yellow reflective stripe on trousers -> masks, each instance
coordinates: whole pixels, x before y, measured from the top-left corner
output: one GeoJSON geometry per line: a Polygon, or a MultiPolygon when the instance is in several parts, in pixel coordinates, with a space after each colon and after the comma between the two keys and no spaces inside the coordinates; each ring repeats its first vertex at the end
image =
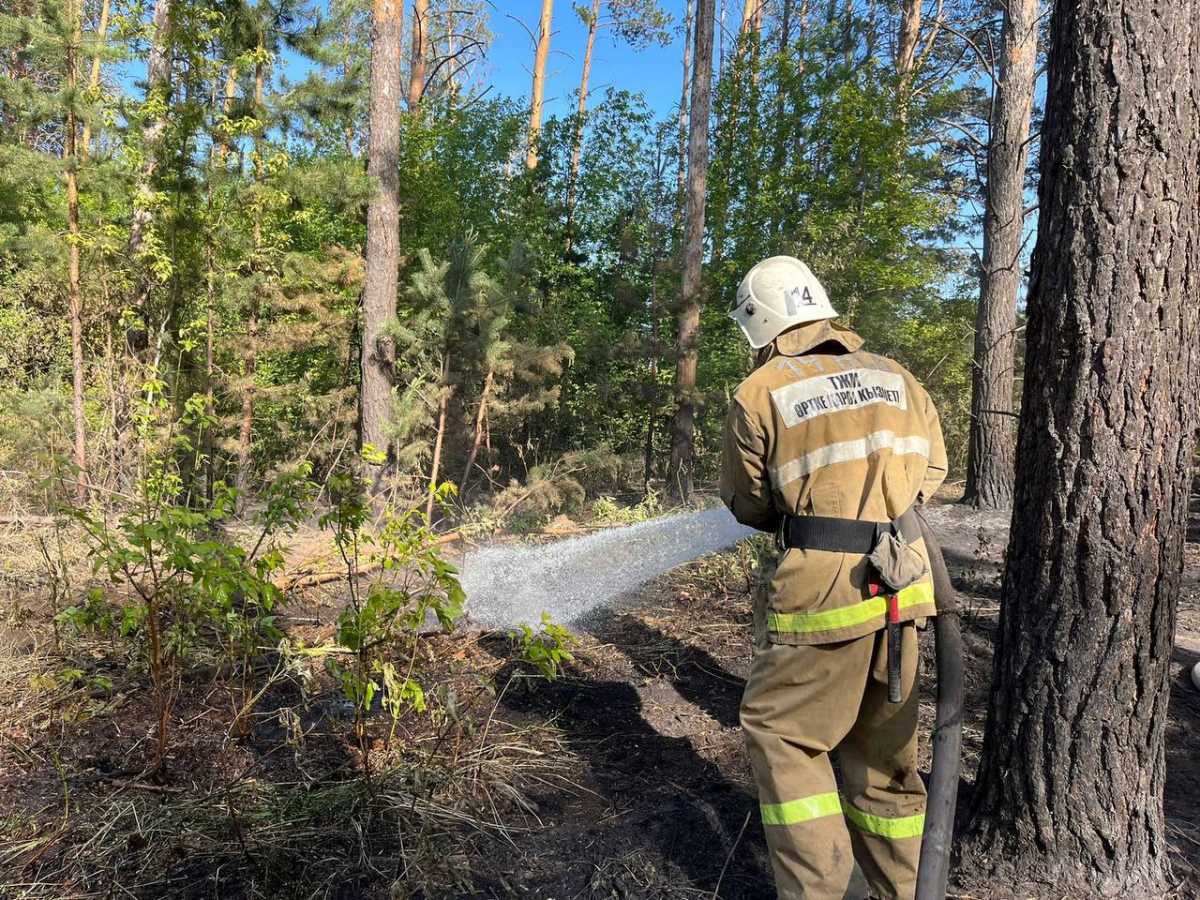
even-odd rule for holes
{"type": "Polygon", "coordinates": [[[842,807],[846,818],[862,832],[888,839],[901,839],[922,836],[925,816],[921,814],[896,818],[888,818],[864,813],[847,802],[842,807]]]}
{"type": "Polygon", "coordinates": [[[828,792],[781,803],[760,805],[763,825],[794,825],[841,813],[862,832],[889,839],[901,839],[922,836],[924,827],[924,814],[895,818],[883,817],[864,813],[849,803],[842,800],[837,792],[828,792]]]}
{"type": "Polygon", "coordinates": [[[763,825],[792,825],[827,816],[842,813],[842,806],[839,794],[835,791],[806,797],[800,799],[774,804],[760,804],[763,825]]]}
{"type": "MultiPolygon", "coordinates": [[[[811,633],[857,626],[877,617],[883,616],[886,611],[886,598],[881,595],[845,607],[813,613],[790,613],[768,612],[768,629],[776,632],[811,633]]],[[[900,591],[898,595],[900,610],[931,603],[935,600],[931,582],[919,582],[900,591]]]]}

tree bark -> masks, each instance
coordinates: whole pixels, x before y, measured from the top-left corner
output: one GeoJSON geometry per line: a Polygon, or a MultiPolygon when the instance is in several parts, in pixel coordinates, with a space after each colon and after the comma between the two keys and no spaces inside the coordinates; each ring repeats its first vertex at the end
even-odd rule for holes
{"type": "MultiPolygon", "coordinates": [[[[213,127],[210,154],[210,172],[206,187],[206,220],[204,229],[206,301],[205,366],[205,409],[208,420],[203,431],[203,444],[205,475],[205,498],[210,504],[213,499],[216,476],[215,405],[215,335],[216,269],[213,218],[213,177],[216,166],[223,166],[228,149],[228,136],[223,122],[220,127],[213,127]]],[[[227,119],[236,96],[237,68],[231,64],[227,70],[221,106],[223,117],[227,119]]]]}
{"type": "Polygon", "coordinates": [[[170,78],[171,0],[156,0],[153,14],[154,32],[147,65],[147,103],[161,103],[163,112],[152,117],[145,127],[142,134],[143,158],[135,179],[135,201],[127,247],[128,256],[132,257],[138,253],[153,222],[154,180],[159,160],[159,147],[166,125],[166,107],[168,99],[170,78]]]}
{"type": "Polygon", "coordinates": [[[494,379],[494,369],[489,365],[481,391],[480,399],[474,426],[473,441],[459,486],[460,494],[465,493],[466,485],[483,440],[484,424],[487,411],[487,405],[494,379]]]}
{"type": "Polygon", "coordinates": [[[84,364],[82,334],[82,301],[80,279],[80,239],[79,202],[76,170],[78,165],[76,134],[77,130],[77,118],[74,105],[77,99],[74,95],[77,84],[77,49],[81,40],[80,0],[68,0],[68,10],[72,31],[65,57],[66,81],[68,94],[64,141],[64,165],[66,186],[68,221],[68,284],[73,376],[72,402],[74,435],[73,460],[76,468],[74,497],[77,504],[83,504],[87,497],[87,468],[84,364]]]}
{"type": "Polygon", "coordinates": [[[412,39],[410,69],[410,81],[407,100],[409,110],[415,110],[419,107],[425,88],[425,80],[428,33],[428,14],[429,4],[428,0],[415,0],[413,10],[412,39]]]}
{"type": "MultiPolygon", "coordinates": [[[[717,55],[717,79],[719,83],[724,77],[724,68],[726,56],[725,43],[725,35],[726,31],[725,24],[727,16],[727,0],[721,0],[719,8],[719,16],[716,26],[718,36],[717,55]]],[[[693,30],[688,25],[688,31],[693,30]]]]}
{"type": "MultiPolygon", "coordinates": [[[[368,205],[361,359],[361,443],[387,453],[391,441],[388,430],[391,417],[392,383],[395,355],[393,340],[385,333],[395,316],[399,265],[399,153],[400,141],[401,53],[403,8],[401,0],[374,0],[369,123],[368,173],[376,187],[368,205]]],[[[376,484],[383,467],[375,468],[376,484]]]]}
{"type": "Polygon", "coordinates": [[[550,47],[552,18],[553,0],[542,0],[542,5],[538,41],[536,51],[532,82],[531,108],[525,164],[527,170],[535,169],[538,162],[538,149],[537,145],[541,128],[546,64],[550,47]]]}
{"type": "Polygon", "coordinates": [[[588,30],[578,98],[576,126],[573,141],[568,183],[567,209],[568,221],[568,251],[571,243],[571,230],[570,226],[575,206],[577,183],[580,167],[591,65],[595,40],[599,24],[600,0],[593,0],[588,26],[588,30]]]}
{"type": "Polygon", "coordinates": [[[440,393],[435,441],[432,453],[431,470],[428,497],[426,507],[426,521],[431,523],[438,478],[446,428],[448,407],[451,389],[449,382],[449,353],[442,359],[440,393]]]}
{"type": "MultiPolygon", "coordinates": [[[[236,98],[238,71],[236,66],[231,64],[227,70],[222,101],[222,110],[224,117],[228,118],[236,98]]],[[[214,142],[214,148],[217,161],[223,166],[228,150],[228,137],[223,127],[218,138],[214,142]]]]}
{"type": "MultiPolygon", "coordinates": [[[[446,52],[447,57],[451,59],[455,58],[455,10],[452,6],[445,11],[446,21],[446,41],[447,45],[446,52]]],[[[450,65],[446,77],[446,94],[449,101],[453,106],[457,95],[456,66],[450,65]]]]}
{"type": "Polygon", "coordinates": [[[914,73],[917,59],[917,51],[922,21],[922,0],[902,0],[897,37],[894,67],[903,81],[908,81],[914,73]]]}
{"type": "Polygon", "coordinates": [[[987,182],[980,298],[977,308],[966,490],[963,501],[978,508],[1002,508],[1011,505],[1015,433],[1013,407],[1017,296],[1021,282],[1021,252],[1024,241],[1024,188],[1036,64],[1039,0],[1010,0],[1004,15],[1002,31],[1003,46],[988,149],[987,182]]]}
{"type": "MultiPolygon", "coordinates": [[[[110,14],[111,0],[102,0],[96,35],[96,48],[91,61],[91,68],[89,82],[89,92],[94,96],[99,87],[101,72],[101,52],[105,44],[110,14]]],[[[90,117],[84,122],[79,150],[80,158],[85,161],[89,157],[92,134],[90,117]]]]}
{"type": "Polygon", "coordinates": [[[1040,212],[1028,306],[1026,377],[1018,439],[1013,526],[1006,561],[987,725],[963,860],[990,875],[1008,897],[1049,885],[1068,885],[1071,897],[1166,897],[1170,878],[1163,800],[1169,669],[1197,423],[1200,306],[1195,301],[1200,254],[1200,9],[1198,0],[1150,6],[1137,0],[1078,0],[1055,5],[1041,159],[1040,212]]]}
{"type": "MultiPolygon", "coordinates": [[[[259,326],[259,292],[256,284],[252,290],[247,318],[247,339],[244,361],[244,378],[238,446],[238,458],[236,485],[239,495],[238,505],[241,506],[249,486],[252,458],[252,437],[256,387],[257,349],[259,326]]],[[[256,123],[254,143],[254,179],[260,190],[265,177],[265,167],[263,139],[265,132],[264,84],[265,80],[264,64],[261,58],[263,43],[260,35],[258,49],[260,56],[255,64],[254,101],[254,116],[256,123]]],[[[260,201],[254,204],[252,232],[253,256],[253,271],[261,271],[262,233],[262,210],[260,201]]]]}
{"type": "Polygon", "coordinates": [[[704,244],[705,200],[707,185],[709,120],[713,46],[714,0],[698,0],[695,19],[694,60],[690,102],[686,225],[680,307],[678,314],[678,333],[676,375],[676,412],[672,424],[671,455],[667,478],[669,489],[683,499],[691,494],[695,462],[694,432],[704,244]]]}
{"type": "Polygon", "coordinates": [[[744,0],[742,17],[740,29],[740,34],[744,37],[757,30],[760,13],[761,0],[744,0]]]}
{"type": "Polygon", "coordinates": [[[678,116],[678,150],[679,158],[677,172],[677,201],[676,228],[681,223],[685,198],[686,176],[686,157],[688,134],[688,96],[690,85],[690,74],[693,28],[694,0],[686,0],[684,24],[685,34],[682,68],[682,83],[678,116]]]}

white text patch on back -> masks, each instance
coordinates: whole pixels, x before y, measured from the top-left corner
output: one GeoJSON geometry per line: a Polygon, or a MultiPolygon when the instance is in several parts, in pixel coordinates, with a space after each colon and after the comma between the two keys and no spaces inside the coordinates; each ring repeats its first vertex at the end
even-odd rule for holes
{"type": "Polygon", "coordinates": [[[771,392],[771,397],[786,426],[792,427],[806,420],[830,413],[857,408],[876,403],[884,403],[902,410],[907,408],[904,378],[898,373],[872,369],[856,369],[809,378],[778,388],[771,392]]]}

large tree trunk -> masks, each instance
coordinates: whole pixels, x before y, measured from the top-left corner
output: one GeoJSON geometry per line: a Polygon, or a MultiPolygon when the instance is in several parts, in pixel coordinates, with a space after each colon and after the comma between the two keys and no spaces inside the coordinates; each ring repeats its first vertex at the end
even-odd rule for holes
{"type": "MultiPolygon", "coordinates": [[[[105,44],[110,14],[110,0],[102,0],[96,34],[96,42],[95,51],[92,57],[89,84],[89,93],[95,95],[100,85],[101,69],[101,53],[105,44]]],[[[86,160],[89,154],[92,134],[90,116],[84,123],[79,151],[81,159],[86,160]]]]}
{"type": "Polygon", "coordinates": [[[81,32],[79,0],[69,0],[68,12],[72,33],[65,57],[66,81],[68,96],[64,140],[64,163],[66,186],[68,221],[68,285],[71,338],[73,383],[72,398],[74,437],[73,460],[76,468],[74,496],[77,504],[85,503],[87,494],[87,471],[84,362],[82,336],[82,301],[80,279],[80,234],[79,204],[76,169],[78,165],[76,133],[77,121],[74,105],[77,99],[74,95],[77,85],[76,58],[81,32]]]}
{"type": "Polygon", "coordinates": [[[1038,0],[1010,0],[1004,16],[1002,34],[1003,47],[988,152],[987,185],[980,300],[977,309],[967,476],[964,502],[983,508],[1007,507],[1012,501],[1014,438],[1013,394],[1016,335],[1016,303],[1021,280],[1021,253],[1024,235],[1024,186],[1037,54],[1038,0]]]}
{"type": "Polygon", "coordinates": [[[1197,421],[1200,307],[1195,300],[1200,258],[1200,1],[1148,5],[1138,0],[1076,0],[1055,5],[1041,162],[1040,215],[1028,306],[1026,379],[1018,444],[1013,525],[1005,570],[989,712],[964,860],[992,876],[1007,897],[1062,884],[1071,897],[1163,897],[1169,889],[1168,845],[1162,807],[1169,669],[1197,421]]]}
{"type": "Polygon", "coordinates": [[[146,123],[142,136],[142,160],[135,177],[135,202],[127,248],[130,257],[138,253],[153,222],[154,180],[159,161],[159,148],[166,125],[166,107],[170,83],[171,0],[155,0],[153,19],[154,29],[147,66],[147,102],[156,101],[162,104],[163,112],[146,123]]]}
{"type": "Polygon", "coordinates": [[[708,160],[708,142],[713,45],[714,0],[698,0],[695,25],[693,74],[690,99],[687,203],[681,299],[678,315],[678,334],[676,374],[676,412],[672,424],[671,455],[667,478],[669,488],[674,494],[685,498],[691,493],[694,470],[694,430],[703,263],[705,212],[708,160]]]}
{"type": "MultiPolygon", "coordinates": [[[[388,426],[391,418],[392,382],[395,354],[393,340],[385,332],[395,316],[399,259],[399,150],[400,142],[401,50],[403,19],[402,0],[374,0],[371,64],[371,89],[369,118],[368,173],[376,186],[368,206],[361,358],[361,442],[385,453],[389,448],[388,426]]],[[[378,468],[375,482],[383,470],[378,468]]]]}
{"type": "Polygon", "coordinates": [[[425,88],[425,81],[428,35],[428,16],[429,4],[428,0],[415,0],[413,10],[412,39],[410,69],[410,81],[407,101],[409,110],[416,110],[420,104],[425,88]]]}
{"type": "Polygon", "coordinates": [[[536,169],[538,161],[538,149],[537,145],[541,128],[546,64],[550,47],[552,18],[553,0],[542,0],[541,18],[532,79],[531,108],[527,139],[527,150],[525,165],[528,170],[536,169]]]}
{"type": "Polygon", "coordinates": [[[589,82],[594,45],[599,24],[600,0],[593,0],[588,25],[588,30],[578,98],[577,119],[573,141],[568,183],[567,209],[568,221],[568,251],[571,244],[571,226],[575,204],[577,183],[580,167],[589,82]]]}

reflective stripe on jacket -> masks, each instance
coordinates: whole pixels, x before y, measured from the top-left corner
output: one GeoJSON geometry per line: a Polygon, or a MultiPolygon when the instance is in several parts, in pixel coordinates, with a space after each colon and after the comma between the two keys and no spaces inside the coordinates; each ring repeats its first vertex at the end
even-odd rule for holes
{"type": "MultiPolygon", "coordinates": [[[[826,320],[794,329],[778,337],[765,361],[739,386],[732,399],[726,424],[721,484],[721,498],[740,522],[765,531],[775,531],[784,513],[885,521],[898,517],[916,501],[930,498],[947,474],[946,453],[937,413],[925,389],[897,362],[862,350],[861,337],[826,320]]],[[[870,595],[867,560],[861,555],[793,548],[784,552],[767,592],[767,623],[770,639],[776,643],[813,644],[849,640],[884,627],[885,600],[870,595]]],[[[902,621],[935,614],[931,582],[922,580],[899,594],[902,621]]],[[[926,556],[922,540],[913,545],[926,556]]]]}

